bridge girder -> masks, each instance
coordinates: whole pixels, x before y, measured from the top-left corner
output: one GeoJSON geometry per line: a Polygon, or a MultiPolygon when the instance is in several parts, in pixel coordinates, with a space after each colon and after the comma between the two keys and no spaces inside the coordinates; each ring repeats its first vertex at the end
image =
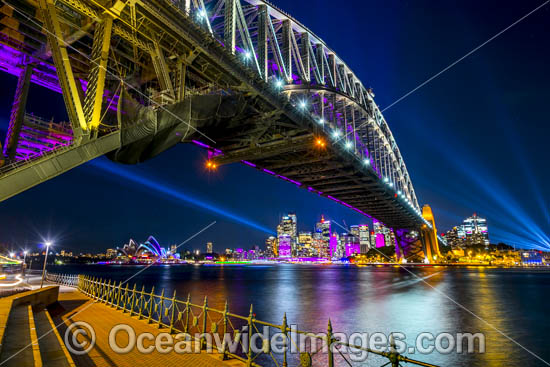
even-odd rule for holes
{"type": "MultiPolygon", "coordinates": [[[[20,42],[2,42],[12,50],[32,55],[39,61],[30,81],[64,93],[75,144],[79,144],[79,130],[89,135],[90,126],[98,126],[97,137],[119,129],[119,117],[114,114],[121,95],[117,88],[123,82],[130,95],[155,111],[164,109],[179,110],[177,104],[191,100],[187,95],[241,95],[246,101],[243,117],[235,116],[232,127],[224,125],[229,119],[216,115],[208,118],[209,127],[193,116],[183,119],[176,130],[179,134],[186,123],[192,131],[185,138],[205,137],[197,130],[204,130],[215,137],[214,147],[225,154],[216,158],[222,163],[247,159],[293,180],[302,181],[334,194],[353,195],[364,186],[365,200],[372,200],[369,194],[387,191],[383,178],[411,201],[413,209],[404,207],[400,198],[384,198],[406,220],[419,207],[408,172],[388,125],[373,99],[372,91],[366,89],[350,68],[318,37],[296,20],[262,0],[208,0],[172,2],[161,0],[136,0],[129,3],[116,2],[109,9],[92,0],[39,0],[40,8],[46,15],[46,37],[35,8],[21,5],[20,0],[7,0],[10,6],[26,19],[28,32],[20,32],[20,42]],[[324,138],[329,146],[325,155],[308,149],[308,143],[291,145],[287,142],[304,135],[324,138]],[[110,19],[112,27],[101,36],[106,19],[110,19]],[[336,139],[331,137],[336,130],[345,135],[336,139]],[[79,49],[71,45],[73,39],[79,39],[79,49]],[[64,34],[70,34],[70,42],[63,40],[64,34]],[[53,57],[53,64],[49,59],[48,45],[53,57]],[[337,185],[349,186],[341,189],[337,185]]],[[[417,226],[422,222],[417,217],[406,225],[417,226]]],[[[155,130],[152,134],[161,138],[163,133],[155,130]]],[[[14,65],[7,72],[18,70],[14,65]]]]}

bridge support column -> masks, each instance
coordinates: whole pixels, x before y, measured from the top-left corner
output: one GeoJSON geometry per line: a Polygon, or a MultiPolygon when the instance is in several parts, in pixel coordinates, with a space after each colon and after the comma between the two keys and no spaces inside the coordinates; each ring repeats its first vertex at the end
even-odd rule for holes
{"type": "Polygon", "coordinates": [[[268,26],[267,22],[270,21],[267,6],[265,5],[259,5],[258,8],[258,60],[260,64],[260,72],[262,80],[266,82],[268,81],[268,44],[267,40],[268,34],[268,26]]]}
{"type": "Polygon", "coordinates": [[[159,81],[161,87],[163,91],[167,91],[170,97],[174,100],[175,98],[174,90],[170,76],[168,67],[161,48],[159,46],[157,42],[155,45],[155,50],[151,54],[153,65],[159,81]]]}
{"type": "Polygon", "coordinates": [[[236,0],[225,0],[225,6],[224,29],[224,43],[226,48],[231,54],[235,54],[236,38],[236,27],[237,15],[236,0]]]}
{"type": "Polygon", "coordinates": [[[7,134],[3,151],[5,157],[9,160],[13,160],[17,152],[17,148],[21,129],[23,124],[27,99],[33,67],[33,65],[25,60],[25,64],[19,77],[15,93],[14,101],[12,106],[7,134]]]}
{"type": "Polygon", "coordinates": [[[301,55],[301,60],[303,67],[304,78],[307,82],[311,82],[311,65],[310,44],[310,40],[309,33],[305,32],[301,34],[301,45],[300,43],[301,49],[300,51],[301,55]]]}
{"type": "Polygon", "coordinates": [[[104,89],[105,91],[105,79],[107,70],[108,56],[111,39],[111,33],[113,20],[111,16],[106,16],[101,23],[97,25],[95,29],[91,56],[92,66],[88,79],[88,86],[84,102],[84,111],[90,131],[97,132],[100,123],[101,117],[104,89]]]}
{"type": "Polygon", "coordinates": [[[437,236],[437,232],[434,217],[430,205],[424,205],[422,211],[422,215],[425,220],[431,225],[431,228],[427,225],[424,224],[421,229],[421,237],[423,244],[425,256],[425,262],[431,263],[437,261],[441,258],[441,254],[439,248],[437,236]]]}
{"type": "Polygon", "coordinates": [[[52,56],[61,88],[70,121],[72,125],[74,138],[79,142],[82,136],[83,131],[87,131],[87,124],[75,79],[72,69],[58,18],[54,0],[39,0],[38,3],[43,16],[48,43],[52,52],[52,56]]]}
{"type": "Polygon", "coordinates": [[[287,19],[282,21],[282,54],[283,62],[286,67],[286,78],[288,82],[292,80],[292,55],[291,36],[292,38],[291,32],[292,32],[290,20],[287,19]]]}

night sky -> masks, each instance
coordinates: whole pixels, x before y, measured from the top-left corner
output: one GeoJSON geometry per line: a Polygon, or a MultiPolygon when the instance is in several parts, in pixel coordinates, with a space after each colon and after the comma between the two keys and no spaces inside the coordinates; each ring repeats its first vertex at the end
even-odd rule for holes
{"type": "MultiPolygon", "coordinates": [[[[548,109],[550,98],[550,3],[422,88],[384,112],[407,165],[420,203],[431,204],[440,233],[475,212],[488,219],[491,243],[504,242],[524,247],[550,246],[550,183],[550,119],[548,109]]],[[[193,145],[180,145],[143,164],[132,166],[114,164],[104,157],[95,160],[0,204],[0,242],[12,244],[14,249],[32,246],[46,238],[53,239],[58,247],[78,251],[98,251],[125,244],[130,237],[143,242],[151,233],[164,245],[180,243],[213,221],[218,223],[182,247],[204,249],[206,241],[214,241],[214,248],[262,246],[266,237],[274,231],[280,216],[289,211],[297,212],[300,230],[310,230],[321,214],[344,225],[367,222],[365,218],[342,206],[240,164],[226,165],[214,173],[204,171],[205,151],[193,145]]],[[[393,0],[371,1],[272,0],[274,4],[295,17],[319,36],[346,61],[367,87],[373,87],[378,105],[383,109],[535,8],[544,1],[397,1],[393,0]]],[[[33,85],[26,110],[46,118],[64,118],[62,97],[33,85]]],[[[14,77],[1,73],[0,134],[4,138],[16,81],[14,77]]]]}

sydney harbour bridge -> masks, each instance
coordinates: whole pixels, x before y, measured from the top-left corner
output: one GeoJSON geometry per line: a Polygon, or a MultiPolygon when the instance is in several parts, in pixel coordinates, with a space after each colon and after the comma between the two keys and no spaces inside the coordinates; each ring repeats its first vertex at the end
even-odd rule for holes
{"type": "Polygon", "coordinates": [[[143,162],[179,143],[195,143],[209,151],[208,169],[216,169],[219,165],[240,162],[338,203],[381,222],[396,232],[398,256],[405,257],[417,250],[427,262],[439,255],[434,219],[429,206],[420,207],[404,161],[387,122],[375,102],[373,94],[337,54],[308,28],[288,14],[263,0],[2,0],[0,15],[0,69],[19,78],[0,159],[0,202],[99,156],[106,155],[113,161],[128,164],[143,162]],[[47,121],[32,114],[33,97],[29,90],[31,82],[62,94],[69,121],[47,121]]]}

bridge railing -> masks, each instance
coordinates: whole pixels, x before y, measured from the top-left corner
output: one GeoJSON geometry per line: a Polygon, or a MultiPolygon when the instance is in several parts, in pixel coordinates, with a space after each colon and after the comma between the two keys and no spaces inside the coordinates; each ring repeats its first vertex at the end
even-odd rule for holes
{"type": "Polygon", "coordinates": [[[298,330],[289,324],[285,313],[281,325],[258,320],[252,306],[247,316],[235,314],[229,311],[227,300],[223,309],[217,309],[209,306],[207,297],[200,303],[193,303],[189,294],[185,301],[176,297],[176,291],[171,295],[167,295],[163,288],[158,295],[153,286],[150,291],[146,291],[144,286],[138,290],[135,284],[130,288],[128,283],[81,275],[47,274],[47,281],[74,287],[97,302],[103,303],[123,312],[161,328],[167,328],[170,333],[184,333],[187,341],[194,342],[195,350],[216,351],[223,355],[223,359],[237,359],[251,366],[273,365],[285,367],[291,365],[307,367],[315,364],[333,366],[343,365],[354,366],[350,357],[351,353],[362,352],[377,356],[384,365],[399,366],[401,361],[419,366],[438,367],[432,364],[411,359],[401,355],[396,351],[394,344],[388,346],[388,351],[374,350],[364,346],[352,344],[339,340],[333,332],[330,319],[325,333],[316,333],[298,330]],[[277,352],[272,346],[276,342],[277,352]]]}

